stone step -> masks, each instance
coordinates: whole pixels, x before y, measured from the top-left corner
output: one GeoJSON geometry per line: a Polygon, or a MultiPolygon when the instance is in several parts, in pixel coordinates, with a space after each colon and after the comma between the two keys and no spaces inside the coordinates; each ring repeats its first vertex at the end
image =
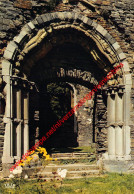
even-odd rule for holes
{"type": "Polygon", "coordinates": [[[74,153],[57,153],[51,154],[52,159],[53,158],[57,158],[58,156],[58,158],[63,157],[78,157],[76,158],[81,157],[79,158],[84,157],[88,157],[94,155],[93,153],[76,153],[72,152],[74,153]]]}
{"type": "Polygon", "coordinates": [[[81,175],[77,176],[76,175],[73,177],[67,177],[67,179],[80,179],[85,177],[86,178],[95,177],[100,177],[102,175],[99,173],[95,173],[97,174],[92,174],[86,175],[86,177],[85,176],[81,175]]]}
{"type": "MultiPolygon", "coordinates": [[[[38,178],[41,180],[48,181],[56,180],[60,180],[60,178],[58,177],[54,177],[56,178],[52,177],[51,178],[47,177],[43,178],[43,177],[38,178]]],[[[76,176],[72,177],[65,177],[68,179],[80,179],[85,177],[83,176],[76,176]]],[[[92,174],[88,175],[86,175],[86,178],[89,178],[93,176],[94,177],[100,177],[103,175],[99,174],[90,175],[92,174]]],[[[28,180],[30,181],[33,180],[37,180],[37,176],[36,179],[33,175],[33,178],[29,178],[28,180]]]]}
{"type": "Polygon", "coordinates": [[[63,169],[67,169],[69,171],[73,171],[88,170],[97,170],[100,168],[98,166],[94,164],[92,165],[85,164],[79,163],[75,164],[71,164],[61,165],[50,165],[50,164],[45,167],[44,171],[47,172],[57,171],[58,168],[61,168],[63,171],[63,169]]]}
{"type": "MultiPolygon", "coordinates": [[[[98,170],[83,170],[79,171],[67,171],[66,179],[67,178],[72,178],[79,177],[81,178],[89,176],[98,175],[100,174],[100,171],[98,170]]],[[[36,177],[43,178],[52,178],[50,179],[55,178],[60,178],[60,177],[57,173],[49,172],[39,172],[36,174],[34,174],[29,177],[32,178],[36,177]]]]}
{"type": "Polygon", "coordinates": [[[69,161],[75,160],[80,161],[78,160],[83,160],[87,159],[88,160],[95,159],[95,157],[91,156],[93,157],[63,157],[57,158],[56,157],[57,161],[67,160],[71,160],[69,161]]]}
{"type": "Polygon", "coordinates": [[[94,176],[99,176],[100,174],[99,167],[96,165],[95,164],[93,165],[78,163],[80,164],[72,164],[62,165],[50,164],[48,165],[44,168],[43,166],[39,167],[33,167],[31,168],[25,167],[25,169],[23,169],[23,173],[22,175],[23,177],[26,173],[28,175],[30,179],[34,179],[37,178],[49,180],[54,179],[60,179],[59,175],[57,173],[58,168],[61,168],[61,170],[66,169],[67,169],[67,174],[66,178],[72,179],[76,177],[76,178],[80,178],[94,176]]]}
{"type": "Polygon", "coordinates": [[[67,174],[66,178],[67,176],[67,178],[72,177],[70,178],[75,177],[73,178],[78,177],[82,177],[80,178],[89,176],[94,175],[99,175],[100,173],[100,171],[98,170],[87,170],[85,171],[68,171],[67,174]]]}

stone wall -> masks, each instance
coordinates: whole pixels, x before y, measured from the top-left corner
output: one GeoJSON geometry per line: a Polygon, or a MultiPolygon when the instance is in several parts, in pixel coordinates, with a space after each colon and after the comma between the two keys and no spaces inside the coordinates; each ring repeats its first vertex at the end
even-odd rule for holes
{"type": "Polygon", "coordinates": [[[100,90],[99,90],[97,94],[96,112],[97,116],[96,123],[95,128],[96,126],[96,131],[97,135],[96,139],[97,145],[97,152],[100,153],[105,153],[107,150],[108,152],[107,147],[108,147],[107,140],[108,130],[106,126],[107,124],[107,97],[105,93],[100,90]]]}
{"type": "MultiPolygon", "coordinates": [[[[93,142],[93,129],[94,131],[93,125],[94,127],[93,121],[94,121],[93,117],[94,99],[93,97],[92,99],[87,101],[83,106],[78,109],[77,113],[77,117],[78,135],[78,140],[79,146],[88,146],[92,144],[93,142]]],[[[77,84],[75,87],[76,87],[77,93],[77,103],[75,104],[78,104],[78,101],[82,99],[85,95],[91,91],[91,90],[83,86],[77,84]]]]}

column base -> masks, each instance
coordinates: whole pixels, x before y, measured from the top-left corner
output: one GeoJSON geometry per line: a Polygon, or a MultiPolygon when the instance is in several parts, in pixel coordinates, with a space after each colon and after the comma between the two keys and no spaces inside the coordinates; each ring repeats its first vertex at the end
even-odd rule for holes
{"type": "Polygon", "coordinates": [[[109,155],[108,154],[105,156],[105,154],[103,154],[103,158],[104,158],[104,160],[115,160],[115,161],[130,161],[131,160],[131,156],[130,155],[126,155],[126,156],[109,155]],[[107,156],[107,157],[106,157],[107,156]]]}
{"type": "Polygon", "coordinates": [[[14,158],[9,156],[3,156],[2,159],[2,163],[7,163],[5,164],[14,163],[14,158]]]}
{"type": "Polygon", "coordinates": [[[119,161],[125,161],[125,156],[116,156],[116,160],[119,161]]]}
{"type": "Polygon", "coordinates": [[[104,171],[109,172],[122,173],[126,173],[130,171],[132,166],[133,166],[133,162],[131,161],[119,161],[115,160],[117,161],[113,160],[108,160],[110,161],[106,160],[103,160],[103,165],[104,171]]]}
{"type": "Polygon", "coordinates": [[[123,158],[125,158],[125,160],[131,160],[131,155],[127,155],[123,158]]]}
{"type": "Polygon", "coordinates": [[[116,156],[114,155],[108,155],[108,160],[116,160],[116,156]]]}
{"type": "Polygon", "coordinates": [[[16,161],[21,159],[21,157],[15,156],[14,157],[14,158],[16,161]]]}
{"type": "Polygon", "coordinates": [[[2,174],[1,174],[3,178],[8,178],[10,174],[10,170],[9,170],[12,166],[13,164],[10,163],[10,164],[3,163],[2,166],[2,174]]]}

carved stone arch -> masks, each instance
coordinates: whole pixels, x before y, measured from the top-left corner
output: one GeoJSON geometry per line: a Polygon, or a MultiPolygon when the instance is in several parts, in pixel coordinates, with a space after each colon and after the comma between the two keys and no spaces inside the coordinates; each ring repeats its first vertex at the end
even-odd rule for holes
{"type": "MultiPolygon", "coordinates": [[[[33,87],[34,83],[30,82],[30,80],[27,81],[27,76],[21,72],[22,68],[22,64],[27,61],[26,65],[28,68],[35,63],[34,62],[31,57],[28,64],[27,58],[31,53],[42,45],[42,47],[46,53],[52,49],[51,39],[54,35],[54,33],[64,30],[68,30],[72,29],[78,32],[78,34],[82,34],[89,40],[94,43],[94,47],[90,50],[90,45],[81,43],[84,48],[89,51],[90,55],[96,62],[99,69],[104,68],[104,74],[106,74],[111,68],[116,66],[120,63],[123,63],[123,69],[117,73],[117,77],[122,78],[117,81],[109,82],[109,86],[107,88],[109,96],[111,96],[115,91],[117,100],[124,107],[123,118],[123,122],[117,116],[116,121],[108,120],[108,126],[109,134],[108,139],[109,145],[108,156],[104,159],[113,160],[122,160],[126,161],[131,159],[130,152],[130,129],[129,125],[130,111],[130,95],[132,82],[131,78],[130,69],[125,56],[118,43],[102,26],[93,21],[89,18],[76,12],[56,12],[54,13],[44,14],[38,17],[24,26],[19,35],[14,38],[14,40],[9,43],[4,53],[4,58],[2,64],[2,70],[3,80],[6,84],[6,113],[4,119],[6,125],[5,134],[4,150],[3,159],[3,163],[11,163],[15,160],[12,150],[12,139],[9,134],[12,133],[12,119],[14,118],[13,114],[12,105],[12,79],[17,77],[17,81],[22,80],[28,84],[29,88],[33,87]],[[118,138],[115,139],[115,131],[114,127],[116,128],[116,132],[118,137],[122,134],[122,138],[124,135],[123,144],[120,145],[123,146],[123,152],[111,146],[114,144],[111,141],[112,137],[117,148],[118,144],[118,138]],[[124,105],[121,99],[123,98],[119,96],[123,96],[124,100],[124,105]],[[106,63],[102,60],[105,59],[106,63]],[[115,85],[118,84],[118,87],[115,85]],[[50,40],[49,42],[48,36],[50,40]]],[[[111,97],[109,98],[108,96],[108,112],[114,113],[115,101],[113,102],[111,97]]],[[[26,89],[26,97],[24,97],[24,101],[27,115],[28,109],[28,92],[26,89]]],[[[28,116],[25,120],[25,129],[24,129],[27,139],[28,137],[28,116]]],[[[21,100],[21,91],[18,86],[17,91],[18,100],[21,100]]],[[[20,111],[18,110],[18,119],[17,122],[19,123],[18,127],[21,127],[20,115],[20,111]]],[[[18,151],[17,160],[21,155],[20,151],[18,151]]],[[[25,142],[26,146],[26,149],[28,149],[28,142],[25,142]]],[[[17,145],[17,149],[20,150],[19,142],[17,145]]],[[[20,135],[18,132],[18,138],[20,141],[20,135]]],[[[117,112],[121,111],[118,106],[117,112]]],[[[65,42],[65,38],[63,36],[63,43],[65,42]]],[[[37,57],[37,61],[41,58],[37,57]]],[[[43,52],[43,58],[45,55],[43,52]]],[[[18,108],[20,108],[18,103],[18,108]]]]}

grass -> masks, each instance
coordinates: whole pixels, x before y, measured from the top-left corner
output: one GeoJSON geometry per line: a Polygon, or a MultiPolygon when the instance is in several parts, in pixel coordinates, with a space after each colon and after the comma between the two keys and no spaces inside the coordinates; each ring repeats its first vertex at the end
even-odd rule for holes
{"type": "Polygon", "coordinates": [[[11,181],[0,181],[0,192],[6,194],[6,193],[19,194],[25,193],[28,194],[36,194],[40,193],[51,194],[71,194],[76,193],[81,194],[79,193],[86,194],[109,194],[107,193],[114,194],[130,194],[134,193],[134,175],[128,174],[120,174],[110,173],[112,174],[107,174],[102,177],[95,177],[79,179],[71,180],[65,179],[62,184],[58,181],[44,182],[46,181],[36,180],[28,181],[21,179],[23,180],[17,180],[15,179],[11,181]],[[8,182],[10,186],[11,183],[16,185],[16,189],[9,189],[5,188],[4,184],[8,182]]]}
{"type": "Polygon", "coordinates": [[[80,147],[74,147],[60,148],[52,148],[48,151],[51,153],[77,153],[75,152],[79,153],[77,152],[84,153],[96,153],[96,148],[92,146],[84,146],[80,147]]]}
{"type": "Polygon", "coordinates": [[[96,148],[92,146],[81,146],[83,147],[78,147],[72,148],[74,147],[60,148],[51,148],[50,153],[87,153],[89,157],[90,158],[83,158],[79,157],[78,159],[72,159],[71,157],[68,159],[61,159],[56,162],[58,163],[54,162],[54,163],[59,164],[69,164],[82,163],[86,163],[90,164],[88,163],[92,164],[96,162],[96,148]]]}
{"type": "Polygon", "coordinates": [[[88,164],[92,164],[96,163],[96,156],[93,155],[92,157],[83,159],[79,158],[80,159],[65,159],[57,161],[57,164],[60,164],[58,165],[63,164],[72,164],[81,163],[88,164]]]}

